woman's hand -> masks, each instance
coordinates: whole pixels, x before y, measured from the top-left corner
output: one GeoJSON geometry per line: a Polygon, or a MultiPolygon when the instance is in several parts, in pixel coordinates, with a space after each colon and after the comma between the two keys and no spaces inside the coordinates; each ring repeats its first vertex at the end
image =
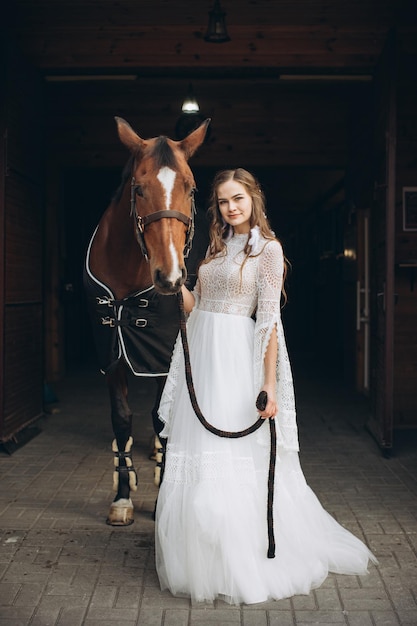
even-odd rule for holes
{"type": "Polygon", "coordinates": [[[195,304],[195,299],[193,295],[187,288],[184,284],[181,288],[183,297],[184,305],[184,309],[187,314],[189,314],[192,310],[195,304]]]}
{"type": "Polygon", "coordinates": [[[267,403],[265,409],[262,411],[258,411],[261,418],[266,419],[270,418],[274,418],[278,412],[278,408],[276,396],[275,384],[267,385],[267,384],[263,386],[261,391],[265,391],[267,394],[267,403]]]}

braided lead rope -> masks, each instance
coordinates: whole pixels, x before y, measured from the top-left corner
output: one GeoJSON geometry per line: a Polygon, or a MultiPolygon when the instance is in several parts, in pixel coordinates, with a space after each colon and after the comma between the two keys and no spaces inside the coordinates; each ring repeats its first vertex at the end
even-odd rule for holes
{"type": "MultiPolygon", "coordinates": [[[[260,428],[264,421],[260,416],[254,424],[244,430],[231,432],[219,429],[209,423],[202,413],[198,404],[194,387],[191,369],[188,341],[186,331],[186,319],[182,292],[179,291],[178,296],[180,312],[180,330],[184,353],[185,369],[185,374],[187,386],[191,403],[194,411],[201,424],[210,432],[220,437],[233,439],[243,437],[254,432],[260,428]]],[[[267,516],[268,538],[268,547],[267,558],[275,558],[275,543],[273,523],[273,512],[274,482],[276,459],[276,429],[274,419],[269,419],[270,433],[270,455],[268,479],[267,516]]]]}

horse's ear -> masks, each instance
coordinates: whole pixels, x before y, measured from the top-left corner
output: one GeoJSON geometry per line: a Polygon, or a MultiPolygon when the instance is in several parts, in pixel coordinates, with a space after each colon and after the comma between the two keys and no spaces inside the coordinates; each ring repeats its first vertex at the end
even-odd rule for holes
{"type": "Polygon", "coordinates": [[[121,141],[131,152],[136,153],[144,149],[145,144],[144,140],[139,137],[133,130],[129,124],[122,118],[116,116],[115,119],[117,126],[119,137],[121,141]]]}
{"type": "Polygon", "coordinates": [[[179,143],[180,148],[184,153],[187,160],[191,157],[200,146],[203,142],[205,138],[208,126],[211,122],[211,118],[207,118],[200,126],[181,141],[179,143]]]}

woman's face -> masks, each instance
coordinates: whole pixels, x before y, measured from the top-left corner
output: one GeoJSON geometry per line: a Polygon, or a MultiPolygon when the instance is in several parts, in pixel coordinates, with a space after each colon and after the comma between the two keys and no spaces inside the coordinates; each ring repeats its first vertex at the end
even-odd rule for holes
{"type": "Polygon", "coordinates": [[[221,214],[226,223],[232,225],[235,233],[240,234],[248,233],[250,229],[250,219],[252,212],[252,199],[242,184],[234,180],[228,180],[217,187],[217,196],[218,206],[221,214]]]}

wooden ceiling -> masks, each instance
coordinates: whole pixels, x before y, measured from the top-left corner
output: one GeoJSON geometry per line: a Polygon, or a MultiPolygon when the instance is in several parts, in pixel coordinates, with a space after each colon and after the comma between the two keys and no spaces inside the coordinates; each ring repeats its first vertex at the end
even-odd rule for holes
{"type": "Polygon", "coordinates": [[[224,43],[206,43],[204,37],[214,0],[15,0],[10,5],[9,26],[15,40],[34,65],[49,74],[120,74],[127,73],[183,75],[189,74],[239,76],[256,73],[285,75],[312,74],[360,75],[371,72],[379,56],[388,31],[394,27],[401,31],[406,46],[416,47],[415,0],[221,0],[221,7],[226,13],[226,23],[231,41],[224,43]]]}

